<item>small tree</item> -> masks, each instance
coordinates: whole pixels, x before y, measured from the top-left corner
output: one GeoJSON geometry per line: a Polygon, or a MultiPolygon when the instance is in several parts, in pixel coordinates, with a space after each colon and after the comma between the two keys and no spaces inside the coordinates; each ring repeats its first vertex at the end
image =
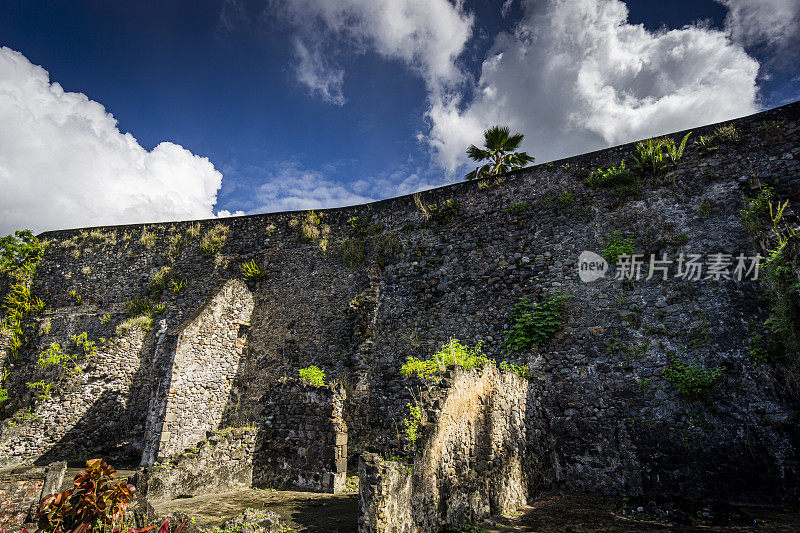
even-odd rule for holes
{"type": "Polygon", "coordinates": [[[466,180],[481,179],[500,174],[517,168],[521,168],[534,161],[534,157],[524,152],[516,152],[524,136],[523,134],[518,134],[511,135],[509,127],[494,126],[484,131],[485,143],[485,150],[472,144],[466,151],[467,155],[476,162],[489,161],[466,175],[466,180]]]}

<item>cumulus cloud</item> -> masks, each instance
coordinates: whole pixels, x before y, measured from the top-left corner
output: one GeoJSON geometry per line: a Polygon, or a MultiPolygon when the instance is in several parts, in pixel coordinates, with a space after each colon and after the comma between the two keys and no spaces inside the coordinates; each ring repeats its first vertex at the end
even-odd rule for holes
{"type": "MultiPolygon", "coordinates": [[[[315,63],[321,67],[317,69],[305,58],[319,58],[323,50],[329,55],[334,43],[344,44],[349,52],[371,50],[386,58],[401,61],[419,73],[430,88],[451,84],[462,79],[462,73],[455,62],[472,33],[473,17],[464,11],[461,1],[454,4],[447,0],[341,0],[337,1],[299,0],[272,0],[271,12],[281,13],[298,32],[298,41],[303,45],[294,47],[299,60],[296,72],[299,81],[326,99],[326,93],[319,88],[319,76],[308,76],[309,71],[324,73],[323,80],[332,73],[320,62],[315,63]]],[[[333,79],[342,85],[338,77],[342,72],[333,70],[333,79]]]]}
{"type": "Polygon", "coordinates": [[[79,93],[67,92],[57,83],[51,83],[47,71],[30,63],[22,53],[3,47],[0,51],[0,207],[0,235],[25,227],[37,230],[152,221],[161,221],[211,217],[222,177],[208,159],[194,155],[177,144],[162,142],[151,151],[143,149],[133,136],[119,132],[115,118],[100,104],[79,93]]]}
{"type": "Polygon", "coordinates": [[[627,21],[627,7],[620,0],[528,0],[523,18],[511,33],[500,34],[482,66],[480,78],[470,102],[456,91],[432,98],[428,116],[432,127],[426,138],[441,165],[453,173],[465,162],[464,149],[471,143],[480,144],[484,128],[499,123],[526,134],[524,147],[543,161],[756,112],[756,78],[759,66],[738,44],[731,43],[725,33],[702,26],[652,32],[627,21]]]}
{"type": "Polygon", "coordinates": [[[796,63],[800,58],[800,3],[796,0],[718,0],[718,2],[726,6],[729,10],[725,20],[725,26],[732,39],[748,47],[764,47],[770,49],[768,64],[774,67],[796,67],[796,63]]]}

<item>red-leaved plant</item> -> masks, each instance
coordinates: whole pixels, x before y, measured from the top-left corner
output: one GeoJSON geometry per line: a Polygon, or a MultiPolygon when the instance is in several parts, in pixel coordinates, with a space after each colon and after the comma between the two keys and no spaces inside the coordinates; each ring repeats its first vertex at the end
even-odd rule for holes
{"type": "MultiPolygon", "coordinates": [[[[40,502],[37,517],[39,530],[45,533],[119,533],[125,513],[135,494],[135,488],[124,480],[116,479],[116,470],[101,459],[88,460],[85,469],[80,471],[74,478],[73,487],[57,494],[48,495],[40,502]]],[[[158,533],[168,533],[169,524],[167,517],[162,524],[158,533]]],[[[131,529],[124,533],[142,533],[156,527],[152,526],[141,529],[131,529]]],[[[185,522],[176,528],[175,533],[181,533],[188,523],[185,522]]]]}

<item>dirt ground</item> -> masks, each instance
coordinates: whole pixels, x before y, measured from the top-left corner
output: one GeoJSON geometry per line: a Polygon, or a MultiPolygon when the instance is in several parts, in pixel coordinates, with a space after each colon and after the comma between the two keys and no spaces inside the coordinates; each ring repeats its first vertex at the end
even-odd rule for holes
{"type": "MultiPolygon", "coordinates": [[[[662,531],[695,532],[769,532],[800,532],[800,510],[736,507],[741,518],[740,525],[712,526],[679,526],[651,521],[630,519],[614,512],[615,502],[595,496],[582,494],[567,494],[547,497],[521,509],[512,516],[501,517],[468,531],[491,533],[530,532],[561,532],[565,533],[592,532],[607,532],[612,533],[662,531]]],[[[181,511],[193,517],[197,526],[211,529],[248,508],[273,510],[284,518],[293,531],[341,533],[357,531],[358,507],[358,493],[338,495],[287,491],[272,491],[251,489],[227,493],[207,495],[188,499],[181,499],[155,506],[158,512],[165,514],[181,511]]]]}

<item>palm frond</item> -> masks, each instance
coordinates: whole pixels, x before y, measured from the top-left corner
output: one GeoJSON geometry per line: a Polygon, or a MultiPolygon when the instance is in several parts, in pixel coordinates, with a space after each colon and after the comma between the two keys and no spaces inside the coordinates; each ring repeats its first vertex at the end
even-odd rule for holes
{"type": "Polygon", "coordinates": [[[490,150],[502,150],[508,139],[510,134],[510,130],[508,127],[494,126],[485,131],[485,145],[490,150]]]}
{"type": "Polygon", "coordinates": [[[491,153],[478,147],[474,145],[472,145],[466,150],[467,156],[476,161],[481,161],[489,158],[491,153]]]}

